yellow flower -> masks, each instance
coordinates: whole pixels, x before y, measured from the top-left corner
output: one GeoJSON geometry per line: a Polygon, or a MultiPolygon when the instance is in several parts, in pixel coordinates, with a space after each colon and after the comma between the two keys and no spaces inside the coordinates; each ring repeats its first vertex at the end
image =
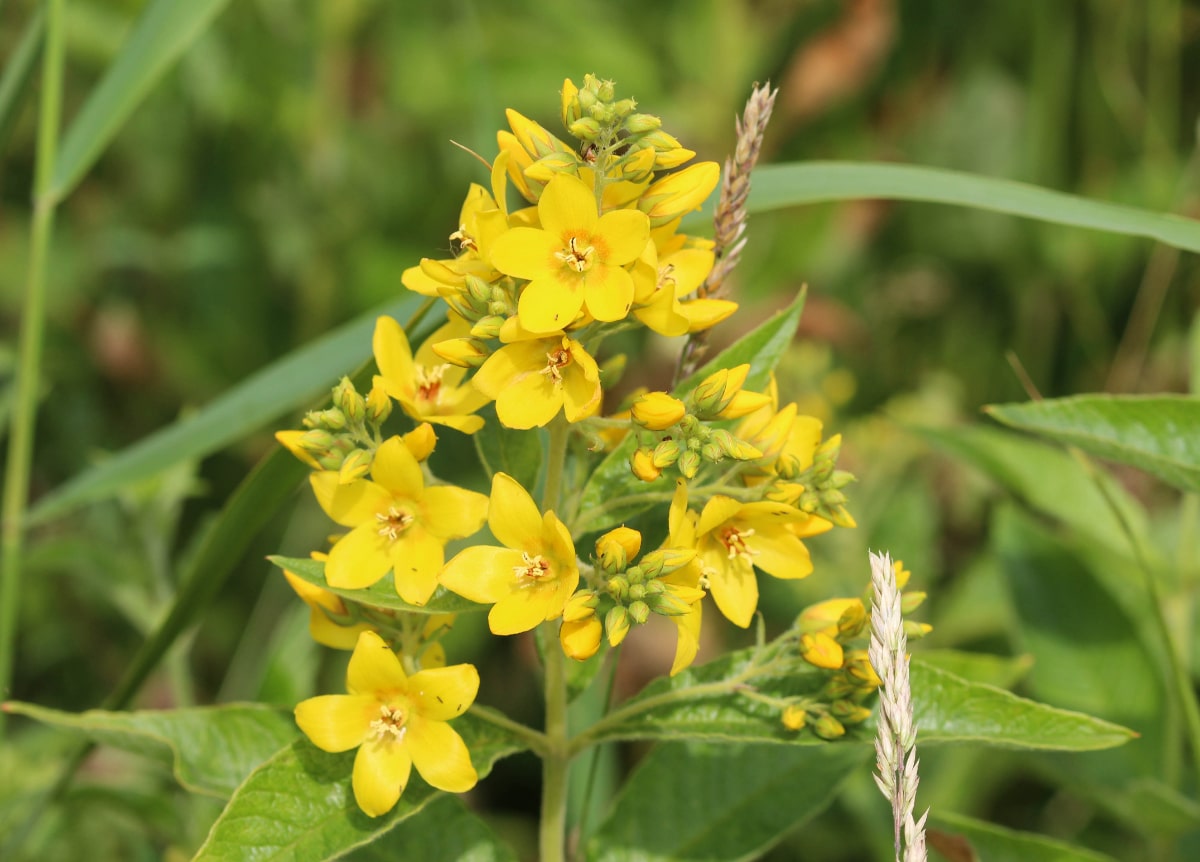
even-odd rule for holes
{"type": "Polygon", "coordinates": [[[622,320],[632,307],[635,283],[623,266],[633,263],[641,254],[649,239],[649,220],[637,210],[615,210],[599,216],[593,191],[577,177],[560,173],[548,183],[538,203],[539,228],[515,227],[498,237],[492,248],[492,263],[506,275],[528,280],[517,303],[521,325],[532,332],[545,333],[563,330],[585,309],[598,321],[622,320]]]}
{"type": "Polygon", "coordinates": [[[801,656],[808,663],[819,668],[835,670],[842,667],[844,657],[843,648],[833,637],[822,632],[802,635],[800,645],[801,656]]]}
{"type": "Polygon", "coordinates": [[[460,552],[442,570],[441,581],[447,588],[475,602],[494,605],[489,614],[489,626],[495,634],[514,634],[532,629],[543,621],[558,618],[578,584],[579,576],[574,546],[569,532],[553,512],[542,514],[528,493],[516,480],[504,473],[496,473],[493,479],[488,521],[492,533],[505,547],[475,546],[460,552]]]}
{"type": "Polygon", "coordinates": [[[835,638],[845,626],[847,634],[856,634],[867,614],[861,598],[833,598],[809,606],[802,611],[797,621],[799,629],[805,633],[822,634],[835,638]]]}
{"type": "Polygon", "coordinates": [[[685,213],[700,207],[715,188],[720,178],[720,168],[716,162],[701,162],[657,180],[646,189],[639,202],[638,207],[647,214],[654,225],[661,225],[685,213]]]}
{"type": "Polygon", "coordinates": [[[502,130],[497,133],[497,142],[502,154],[508,153],[509,159],[507,167],[509,176],[518,190],[528,201],[536,203],[543,191],[544,182],[527,177],[526,172],[536,161],[553,154],[574,157],[574,149],[553,135],[537,123],[525,117],[513,109],[507,109],[506,113],[512,132],[502,130]]]}
{"type": "MultiPolygon", "coordinates": [[[[340,597],[309,582],[284,569],[285,579],[310,610],[309,630],[311,638],[317,643],[336,649],[353,649],[360,633],[372,629],[367,623],[342,624],[336,618],[348,619],[348,610],[340,597]]],[[[323,561],[327,559],[327,555],[319,552],[314,552],[310,555],[314,560],[323,561]]]]}
{"type": "Polygon", "coordinates": [[[371,818],[390,812],[403,793],[413,766],[428,784],[444,792],[460,793],[471,789],[479,780],[464,741],[447,722],[463,713],[474,702],[480,681],[476,668],[468,664],[424,670],[407,677],[398,658],[376,633],[361,633],[347,669],[347,695],[323,695],[303,701],[295,708],[296,723],[314,745],[327,752],[342,752],[358,747],[352,774],[352,788],[359,807],[371,818]]]}
{"type": "Polygon", "coordinates": [[[638,397],[632,404],[631,411],[633,421],[650,431],[661,431],[673,426],[683,418],[687,411],[684,403],[664,392],[648,392],[638,397]]]}
{"type": "Polygon", "coordinates": [[[696,525],[699,553],[708,588],[721,612],[739,627],[748,628],[757,606],[758,590],[754,567],[759,568],[775,577],[793,579],[806,577],[813,570],[809,554],[799,537],[788,528],[790,524],[807,519],[806,513],[789,506],[768,501],[745,503],[717,494],[705,506],[696,525]]]}
{"type": "Polygon", "coordinates": [[[521,341],[505,346],[488,358],[472,380],[477,389],[490,399],[495,399],[498,418],[507,427],[525,429],[544,426],[562,410],[569,422],[577,422],[594,414],[600,408],[602,392],[597,364],[580,343],[565,336],[521,341]]]}
{"type": "Polygon", "coordinates": [[[466,370],[443,362],[433,351],[433,344],[466,332],[465,322],[455,319],[432,334],[413,357],[404,329],[392,318],[384,316],[377,319],[373,342],[375,359],[381,373],[375,380],[391,397],[396,399],[407,414],[416,420],[445,425],[469,434],[479,430],[485,420],[472,414],[487,401],[470,385],[460,385],[466,370]]]}
{"type": "Polygon", "coordinates": [[[402,275],[402,284],[409,289],[426,296],[435,297],[442,295],[447,287],[460,284],[466,275],[475,275],[490,283],[497,275],[489,260],[490,247],[495,238],[508,229],[507,216],[503,207],[497,204],[496,198],[480,185],[472,183],[460,211],[458,228],[448,236],[458,253],[457,257],[438,261],[422,260],[421,265],[408,268],[402,275]]]}
{"type": "Polygon", "coordinates": [[[379,446],[371,472],[373,480],[362,479],[340,485],[336,471],[315,472],[310,479],[318,502],[334,521],[352,529],[332,547],[326,567],[326,579],[331,586],[349,589],[366,588],[393,570],[397,594],[407,603],[424,606],[436,589],[438,573],[444,562],[444,545],[448,540],[468,536],[477,531],[486,519],[487,499],[484,495],[451,486],[426,487],[420,466],[400,437],[392,437],[379,446]]]}

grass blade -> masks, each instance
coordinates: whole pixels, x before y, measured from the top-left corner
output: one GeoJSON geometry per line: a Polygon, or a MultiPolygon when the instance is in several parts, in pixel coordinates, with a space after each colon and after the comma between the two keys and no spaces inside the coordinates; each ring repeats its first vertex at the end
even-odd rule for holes
{"type": "Polygon", "coordinates": [[[4,149],[26,99],[31,91],[30,82],[42,46],[45,27],[44,9],[39,8],[28,23],[19,43],[6,64],[0,77],[0,153],[4,149]]]}

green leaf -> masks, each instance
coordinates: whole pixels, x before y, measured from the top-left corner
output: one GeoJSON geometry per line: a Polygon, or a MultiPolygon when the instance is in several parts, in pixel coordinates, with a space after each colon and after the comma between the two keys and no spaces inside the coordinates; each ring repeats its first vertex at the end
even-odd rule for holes
{"type": "Polygon", "coordinates": [[[26,523],[36,524],[58,517],[81,505],[109,496],[131,482],[139,481],[185,459],[202,457],[218,450],[326,393],[336,380],[371,357],[371,337],[377,316],[387,313],[402,320],[413,317],[426,299],[413,294],[375,311],[369,312],[261,369],[196,412],[156,432],[70,480],[45,496],[31,509],[26,523]]]}
{"type": "MultiPolygon", "coordinates": [[[[543,445],[540,433],[510,428],[489,417],[485,430],[471,436],[489,481],[495,473],[502,472],[509,475],[525,488],[532,489],[536,485],[543,458],[543,445]]],[[[490,414],[494,417],[494,408],[490,408],[490,414]]]]}
{"type": "Polygon", "coordinates": [[[5,150],[9,138],[27,98],[32,91],[31,83],[36,62],[40,54],[44,38],[45,22],[44,8],[39,7],[26,25],[20,41],[4,66],[0,79],[0,154],[5,150]]]}
{"type": "Polygon", "coordinates": [[[960,858],[951,852],[963,840],[968,842],[977,859],[987,862],[1116,862],[1112,857],[1041,835],[1013,830],[957,814],[932,811],[927,828],[927,844],[947,858],[960,858]]]}
{"type": "Polygon", "coordinates": [[[918,727],[918,745],[948,742],[972,742],[1007,748],[1070,751],[1090,751],[1122,745],[1138,735],[1127,728],[1081,713],[1031,701],[990,685],[969,682],[948,672],[923,663],[916,657],[910,665],[915,721],[918,727]]]}
{"type": "Polygon", "coordinates": [[[1184,491],[1200,492],[1200,435],[1194,432],[1200,427],[1200,398],[1178,395],[1138,396],[1081,395],[1071,397],[1019,404],[993,405],[984,409],[990,416],[1005,424],[1082,450],[1090,454],[1139,468],[1184,491]]]}
{"type": "Polygon", "coordinates": [[[440,587],[428,603],[423,606],[410,605],[397,596],[392,575],[388,575],[370,587],[356,590],[330,587],[327,583],[324,574],[325,562],[304,558],[290,558],[270,555],[269,560],[275,565],[306,581],[346,599],[374,607],[429,614],[474,612],[487,610],[488,606],[478,604],[440,587]]]}
{"type": "MultiPolygon", "coordinates": [[[[598,466],[584,486],[579,504],[579,513],[571,525],[576,534],[596,531],[626,521],[658,502],[644,497],[648,494],[668,501],[675,485],[667,473],[654,483],[644,483],[631,474],[629,459],[636,446],[636,439],[630,433],[598,466]]],[[[759,392],[767,385],[770,375],[793,340],[805,303],[806,291],[802,289],[790,305],[724,350],[699,370],[678,385],[673,394],[680,398],[685,397],[709,375],[721,369],[748,363],[752,366],[743,387],[759,392]]]]}
{"type": "Polygon", "coordinates": [[[227,798],[244,781],[254,768],[297,739],[299,733],[291,714],[259,704],[239,704],[160,711],[110,712],[95,710],[74,714],[25,703],[10,702],[3,705],[4,712],[22,715],[51,726],[83,734],[94,741],[156,760],[171,768],[179,783],[189,791],[227,798]]]}
{"type": "MultiPolygon", "coordinates": [[[[1082,197],[1018,182],[955,171],[908,165],[818,161],[757,167],[755,171],[748,206],[749,212],[763,212],[805,204],[856,199],[882,199],[920,201],[971,207],[1055,223],[1153,239],[1189,251],[1200,252],[1200,221],[1082,197]]],[[[707,219],[702,213],[696,219],[707,219]]]]}
{"type": "Polygon", "coordinates": [[[1034,662],[1033,657],[1027,654],[1016,656],[1003,656],[949,649],[933,650],[919,648],[918,656],[921,664],[946,671],[970,682],[982,683],[1009,690],[1028,674],[1034,662]]]}
{"type": "Polygon", "coordinates": [[[514,851],[498,839],[489,827],[476,815],[469,811],[457,797],[444,795],[435,798],[421,811],[367,846],[354,851],[345,858],[354,862],[396,862],[400,860],[419,860],[423,862],[518,862],[514,851]]]}
{"type": "MultiPolygon", "coordinates": [[[[621,739],[690,740],[827,745],[808,731],[797,733],[783,727],[777,707],[735,693],[743,685],[752,685],[756,694],[776,699],[816,695],[828,678],[827,674],[800,661],[767,675],[750,675],[755,649],[745,649],[671,678],[659,679],[619,707],[586,736],[589,743],[621,739]]],[[[1135,735],[1125,728],[1086,715],[1037,703],[985,684],[971,682],[914,659],[911,670],[914,710],[922,743],[970,742],[1008,748],[1086,751],[1122,745],[1135,735]]],[[[852,727],[841,745],[872,738],[872,725],[852,727]]]]}
{"type": "Polygon", "coordinates": [[[70,192],[97,159],[133,111],[186,50],[206,29],[229,0],[151,0],[119,54],[81,108],[63,139],[55,165],[50,192],[51,196],[60,200],[70,192]]]}
{"type": "MultiPolygon", "coordinates": [[[[260,766],[238,788],[195,857],[195,862],[213,862],[217,860],[278,859],[301,862],[331,859],[372,842],[423,808],[441,794],[420,779],[415,771],[397,806],[388,814],[371,819],[357,807],[349,781],[356,752],[326,753],[302,738],[260,766]]],[[[451,724],[466,743],[481,779],[498,759],[524,749],[521,739],[467,712],[451,724]]]]}
{"type": "Polygon", "coordinates": [[[840,782],[852,773],[865,768],[871,754],[867,747],[830,744],[807,747],[792,747],[714,744],[670,744],[659,746],[643,760],[616,801],[613,812],[587,845],[586,858],[592,862],[725,862],[758,859],[770,846],[828,805],[835,796],[840,782]]]}

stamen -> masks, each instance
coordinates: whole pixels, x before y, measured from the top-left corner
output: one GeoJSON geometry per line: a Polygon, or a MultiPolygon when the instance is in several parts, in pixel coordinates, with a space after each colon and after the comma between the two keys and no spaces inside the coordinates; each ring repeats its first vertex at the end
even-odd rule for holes
{"type": "Polygon", "coordinates": [[[591,245],[583,246],[578,237],[573,236],[569,238],[567,248],[555,253],[555,257],[579,273],[583,273],[592,266],[595,250],[591,245]]]}
{"type": "Polygon", "coordinates": [[[727,550],[729,560],[744,558],[751,562],[753,557],[759,552],[747,546],[745,540],[749,537],[754,535],[755,531],[749,528],[740,530],[736,527],[731,526],[723,529],[720,534],[720,540],[727,550]]]}
{"type": "Polygon", "coordinates": [[[674,264],[666,264],[659,268],[657,274],[657,278],[656,289],[663,289],[667,288],[674,290],[676,285],[676,281],[673,274],[675,268],[674,264]]]}
{"type": "Polygon", "coordinates": [[[386,512],[376,512],[375,517],[380,524],[378,534],[392,541],[396,540],[402,532],[410,526],[414,519],[410,513],[403,512],[393,506],[386,512]]]}
{"type": "Polygon", "coordinates": [[[531,555],[527,552],[522,552],[523,564],[513,567],[514,576],[520,579],[528,579],[535,582],[539,581],[551,575],[551,566],[541,555],[531,555]]]}
{"type": "Polygon", "coordinates": [[[571,364],[572,360],[570,352],[567,348],[560,347],[546,354],[547,360],[547,365],[539,373],[544,374],[549,376],[553,383],[558,384],[562,381],[562,369],[571,364]]]}
{"type": "Polygon", "coordinates": [[[478,252],[478,246],[474,237],[466,231],[466,224],[460,224],[459,229],[454,232],[449,236],[449,240],[453,243],[458,242],[462,251],[478,252]]]}
{"type": "Polygon", "coordinates": [[[398,742],[403,740],[406,733],[406,717],[403,711],[398,707],[391,707],[385,704],[380,704],[380,717],[373,720],[369,725],[370,735],[376,740],[381,740],[390,736],[393,740],[398,742]]]}
{"type": "Polygon", "coordinates": [[[416,380],[418,400],[437,403],[440,397],[443,376],[449,367],[447,363],[434,366],[414,365],[414,372],[416,380]]]}

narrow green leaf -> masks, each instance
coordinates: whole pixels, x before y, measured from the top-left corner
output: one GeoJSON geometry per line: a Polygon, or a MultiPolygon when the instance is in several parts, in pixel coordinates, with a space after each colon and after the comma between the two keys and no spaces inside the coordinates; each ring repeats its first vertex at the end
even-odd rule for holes
{"type": "Polygon", "coordinates": [[[435,798],[421,811],[384,835],[345,857],[352,862],[397,862],[401,860],[419,860],[423,862],[518,862],[513,850],[502,842],[478,816],[469,811],[456,796],[440,796],[435,798]]]}
{"type": "Polygon", "coordinates": [[[898,164],[815,161],[811,162],[761,166],[755,170],[748,206],[750,212],[763,212],[805,204],[856,199],[882,199],[919,201],[971,207],[1065,225],[1149,238],[1189,251],[1200,252],[1200,221],[1171,214],[1155,212],[1063,193],[1023,183],[950,170],[898,164]]]}
{"type": "Polygon", "coordinates": [[[919,661],[928,666],[949,672],[969,682],[982,683],[1009,690],[1028,674],[1034,662],[1033,657],[1027,654],[1016,656],[1003,656],[950,649],[923,649],[919,650],[919,661]]]}
{"type": "Polygon", "coordinates": [[[972,742],[1007,748],[1070,751],[1090,751],[1122,745],[1138,735],[1129,729],[1085,714],[1034,702],[989,685],[968,682],[946,671],[924,664],[917,658],[911,662],[911,683],[919,743],[972,742]]]}
{"type": "MultiPolygon", "coordinates": [[[[415,771],[396,808],[379,818],[370,818],[357,807],[349,782],[356,752],[326,753],[302,738],[257,768],[236,791],[195,857],[195,862],[215,862],[219,860],[287,860],[291,862],[311,862],[335,858],[355,848],[364,847],[415,814],[441,794],[420,779],[415,771]]],[[[465,740],[478,773],[483,779],[497,759],[524,749],[521,740],[467,712],[451,724],[465,740]]],[[[425,858],[400,856],[391,858],[425,858]]]]}
{"type": "Polygon", "coordinates": [[[20,41],[7,62],[0,77],[0,154],[5,150],[8,140],[28,96],[32,90],[31,82],[44,38],[45,22],[44,8],[39,7],[27,23],[20,41]]]}
{"type": "Polygon", "coordinates": [[[993,405],[985,408],[987,413],[999,422],[1082,450],[1090,454],[1139,468],[1184,491],[1200,492],[1200,406],[1200,398],[1180,395],[1138,396],[1081,395],[1072,397],[1019,404],[993,405]]]}
{"type": "Polygon", "coordinates": [[[377,316],[388,313],[402,320],[411,318],[426,298],[410,294],[403,299],[363,315],[263,368],[201,409],[156,432],[79,475],[43,497],[30,511],[27,522],[34,525],[58,517],[85,503],[104,498],[129,483],[141,480],[183,459],[202,457],[218,450],[327,392],[337,379],[371,358],[371,337],[377,316]]]}
{"type": "Polygon", "coordinates": [[[1117,862],[1112,857],[1038,834],[1016,831],[961,815],[936,811],[931,813],[927,831],[927,844],[947,858],[959,858],[951,852],[965,840],[974,852],[974,858],[988,862],[1117,862]]]}
{"type": "Polygon", "coordinates": [[[659,746],[644,759],[619,796],[611,814],[586,847],[588,862],[731,862],[756,859],[789,832],[825,808],[835,796],[840,782],[853,772],[866,768],[871,752],[866,746],[829,745],[787,748],[772,746],[713,744],[671,744],[659,746]]]}
{"type": "MultiPolygon", "coordinates": [[[[579,505],[579,514],[572,525],[577,533],[591,532],[626,521],[653,505],[654,500],[634,499],[624,502],[627,497],[659,492],[669,497],[674,484],[667,473],[654,483],[644,483],[631,474],[629,459],[636,445],[633,435],[628,436],[600,463],[584,486],[579,505]]],[[[791,304],[723,351],[677,387],[674,394],[682,399],[709,375],[721,369],[749,363],[751,368],[744,385],[747,390],[760,391],[767,385],[770,375],[793,340],[805,303],[806,291],[801,290],[791,304]]]]}
{"type": "Polygon", "coordinates": [[[268,558],[272,563],[306,581],[347,599],[375,607],[430,614],[475,612],[488,610],[487,606],[475,603],[441,587],[425,606],[417,606],[406,603],[397,595],[392,575],[388,575],[370,587],[357,590],[335,588],[328,585],[324,575],[325,562],[304,558],[290,558],[279,556],[272,556],[268,558]]]}
{"type": "Polygon", "coordinates": [[[4,712],[26,716],[48,725],[80,733],[96,742],[156,760],[171,768],[179,783],[189,791],[228,798],[256,767],[296,740],[299,734],[291,714],[259,704],[238,704],[162,711],[110,712],[95,710],[74,714],[24,703],[10,702],[3,705],[4,712]]]}
{"type": "MultiPolygon", "coordinates": [[[[587,738],[590,743],[620,739],[691,740],[764,743],[771,742],[802,746],[829,745],[807,731],[792,732],[782,726],[778,708],[734,693],[740,683],[751,684],[757,694],[776,699],[818,695],[828,675],[800,661],[774,675],[746,677],[755,650],[749,648],[654,683],[619,707],[611,724],[603,721],[587,738]]],[[[911,668],[914,709],[922,743],[970,742],[1008,748],[1088,751],[1121,745],[1135,735],[1126,728],[1079,713],[1030,701],[989,685],[971,682],[914,659],[911,668]]],[[[841,744],[872,739],[873,726],[853,726],[841,744]]]]}
{"type": "Polygon", "coordinates": [[[100,155],[133,111],[186,50],[206,29],[229,0],[151,0],[119,54],[88,98],[64,137],[55,166],[50,194],[57,199],[65,198],[100,155]]]}
{"type": "Polygon", "coordinates": [[[514,477],[523,487],[533,489],[536,485],[543,458],[542,434],[530,431],[508,428],[494,418],[494,407],[489,407],[486,427],[483,431],[472,435],[472,441],[489,480],[496,472],[502,472],[514,477]]]}

